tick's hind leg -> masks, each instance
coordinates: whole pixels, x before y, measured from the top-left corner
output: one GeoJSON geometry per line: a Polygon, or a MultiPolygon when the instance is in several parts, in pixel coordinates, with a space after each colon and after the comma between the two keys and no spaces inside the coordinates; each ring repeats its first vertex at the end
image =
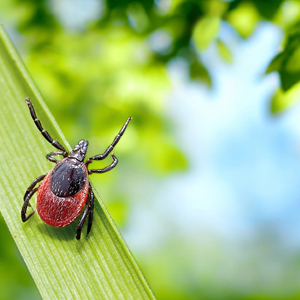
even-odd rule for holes
{"type": "Polygon", "coordinates": [[[77,229],[76,239],[79,240],[80,240],[81,235],[81,231],[85,221],[88,215],[88,221],[87,236],[89,232],[90,232],[92,224],[93,217],[94,201],[94,193],[93,193],[91,185],[89,185],[89,198],[87,202],[87,206],[78,224],[77,229]]]}
{"type": "Polygon", "coordinates": [[[42,175],[36,178],[28,188],[25,193],[24,197],[24,201],[25,201],[27,196],[33,189],[37,183],[43,180],[46,175],[47,174],[43,175],[42,175]]]}
{"type": "Polygon", "coordinates": [[[23,222],[27,221],[35,212],[35,210],[33,210],[27,217],[26,215],[27,207],[31,205],[30,204],[29,201],[34,194],[38,189],[39,188],[34,188],[38,182],[42,181],[46,175],[41,175],[33,181],[26,191],[24,197],[24,203],[21,212],[21,217],[23,222]]]}
{"type": "Polygon", "coordinates": [[[34,189],[28,193],[25,199],[22,209],[21,213],[22,221],[24,222],[28,220],[35,212],[35,210],[33,210],[30,214],[26,216],[26,211],[29,204],[29,201],[33,195],[38,189],[39,188],[36,188],[34,189]]]}
{"type": "Polygon", "coordinates": [[[94,195],[91,185],[90,186],[90,208],[88,220],[87,235],[87,237],[91,229],[92,225],[93,218],[94,202],[94,195]]]}

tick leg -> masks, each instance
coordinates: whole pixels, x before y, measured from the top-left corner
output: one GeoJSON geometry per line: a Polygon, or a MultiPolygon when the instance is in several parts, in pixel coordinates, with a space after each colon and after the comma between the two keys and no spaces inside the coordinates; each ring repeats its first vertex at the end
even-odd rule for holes
{"type": "Polygon", "coordinates": [[[66,152],[58,151],[57,152],[53,152],[49,153],[46,155],[46,159],[50,161],[51,162],[58,163],[58,161],[52,156],[63,155],[61,156],[67,157],[67,153],[66,152]]]}
{"type": "Polygon", "coordinates": [[[90,207],[89,209],[89,206],[87,206],[85,210],[81,219],[78,224],[77,229],[76,239],[79,240],[80,240],[81,235],[81,231],[85,221],[88,215],[90,207]]]}
{"type": "Polygon", "coordinates": [[[91,229],[93,220],[94,201],[94,195],[91,185],[89,186],[90,196],[90,207],[88,220],[87,235],[87,237],[91,229]]]}
{"type": "Polygon", "coordinates": [[[48,132],[42,127],[41,123],[37,117],[35,111],[31,102],[29,98],[26,98],[25,101],[29,108],[32,118],[34,121],[36,126],[48,142],[52,144],[53,146],[62,151],[65,153],[67,153],[67,152],[63,146],[58,142],[57,141],[52,139],[48,132]]]}
{"type": "Polygon", "coordinates": [[[103,154],[97,155],[88,159],[86,162],[86,165],[90,164],[93,160],[102,160],[106,158],[116,145],[117,144],[124,133],[129,123],[129,121],[133,118],[129,117],[121,129],[119,133],[115,138],[111,145],[109,146],[103,154]]]}
{"type": "Polygon", "coordinates": [[[112,164],[108,166],[103,169],[96,169],[88,170],[88,173],[89,175],[95,173],[104,173],[109,171],[114,168],[117,164],[118,163],[118,159],[115,157],[113,153],[112,154],[113,162],[112,164]]]}
{"type": "MultiPolygon", "coordinates": [[[[25,201],[27,196],[33,189],[37,183],[43,180],[46,175],[47,174],[43,175],[42,175],[36,178],[28,188],[25,193],[24,197],[24,201],[25,201]]],[[[30,207],[30,204],[29,205],[30,207]]]]}
{"type": "Polygon", "coordinates": [[[39,188],[35,188],[29,192],[26,196],[25,199],[21,212],[21,217],[23,222],[27,221],[35,212],[35,210],[33,210],[27,217],[26,214],[27,208],[29,204],[29,201],[33,195],[38,189],[39,188]]]}
{"type": "Polygon", "coordinates": [[[79,240],[80,240],[81,235],[81,231],[85,221],[88,215],[88,222],[87,235],[88,235],[91,229],[93,217],[94,201],[94,193],[93,193],[91,185],[89,185],[89,198],[87,204],[87,206],[83,214],[81,219],[78,224],[77,229],[76,239],[79,240]]]}

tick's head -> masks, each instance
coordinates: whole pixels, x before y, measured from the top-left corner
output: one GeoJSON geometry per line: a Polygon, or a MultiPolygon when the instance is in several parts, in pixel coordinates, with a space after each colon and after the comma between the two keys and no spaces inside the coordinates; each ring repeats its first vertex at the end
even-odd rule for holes
{"type": "Polygon", "coordinates": [[[87,151],[88,145],[88,141],[86,140],[81,140],[72,150],[69,156],[69,158],[74,158],[81,162],[84,160],[87,151]]]}

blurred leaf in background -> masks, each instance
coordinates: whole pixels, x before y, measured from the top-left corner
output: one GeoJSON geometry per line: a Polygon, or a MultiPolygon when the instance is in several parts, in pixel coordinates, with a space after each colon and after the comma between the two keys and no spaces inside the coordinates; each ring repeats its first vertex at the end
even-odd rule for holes
{"type": "MultiPolygon", "coordinates": [[[[117,225],[125,228],[132,208],[137,204],[124,195],[139,189],[135,184],[143,173],[151,188],[151,179],[163,177],[187,170],[191,164],[185,153],[175,137],[175,128],[168,116],[169,104],[166,100],[171,87],[168,69],[174,61],[184,61],[190,80],[200,81],[202,85],[214,88],[214,75],[208,67],[205,54],[210,49],[216,49],[216,57],[230,63],[234,60],[234,46],[223,31],[230,26],[243,39],[249,38],[254,33],[261,21],[274,23],[281,27],[285,35],[282,48],[270,63],[267,73],[279,72],[282,87],[271,97],[270,111],[275,114],[283,111],[299,100],[300,61],[300,32],[299,28],[300,12],[300,1],[268,0],[205,1],[179,0],[129,0],[123,1],[109,0],[103,1],[89,0],[84,2],[79,0],[16,0],[0,2],[0,18],[8,30],[35,81],[62,130],[72,146],[83,138],[90,142],[88,155],[93,156],[104,151],[129,115],[133,117],[129,139],[131,143],[121,142],[116,149],[120,162],[117,172],[112,172],[102,177],[96,176],[91,179],[101,195],[117,225]]],[[[168,290],[160,289],[157,293],[158,298],[169,299],[184,299],[199,292],[192,280],[175,295],[170,286],[173,281],[174,286],[183,280],[181,276],[171,279],[173,275],[166,270],[162,276],[167,282],[168,290]]],[[[102,167],[107,163],[97,162],[95,167],[102,167]]],[[[211,295],[205,299],[218,299],[211,295]]],[[[21,282],[17,276],[14,282],[21,282]]],[[[156,261],[157,267],[163,262],[156,261]]],[[[186,99],[187,107],[190,100],[186,99]]]]}

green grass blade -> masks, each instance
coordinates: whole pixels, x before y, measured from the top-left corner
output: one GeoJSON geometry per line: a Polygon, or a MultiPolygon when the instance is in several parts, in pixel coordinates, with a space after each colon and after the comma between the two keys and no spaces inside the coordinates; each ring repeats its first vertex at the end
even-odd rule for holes
{"type": "Polygon", "coordinates": [[[44,299],[155,299],[151,291],[128,249],[99,198],[96,199],[93,227],[88,240],[85,236],[86,226],[84,226],[81,241],[75,240],[76,222],[65,228],[56,228],[43,223],[36,213],[27,223],[22,223],[20,214],[25,190],[36,177],[49,171],[54,165],[45,160],[45,154],[54,151],[53,147],[45,141],[34,125],[24,100],[29,95],[37,111],[38,116],[53,138],[57,139],[69,149],[70,148],[38,92],[7,35],[1,25],[0,30],[0,135],[0,151],[1,155],[0,170],[0,210],[41,294],[44,299]]]}

